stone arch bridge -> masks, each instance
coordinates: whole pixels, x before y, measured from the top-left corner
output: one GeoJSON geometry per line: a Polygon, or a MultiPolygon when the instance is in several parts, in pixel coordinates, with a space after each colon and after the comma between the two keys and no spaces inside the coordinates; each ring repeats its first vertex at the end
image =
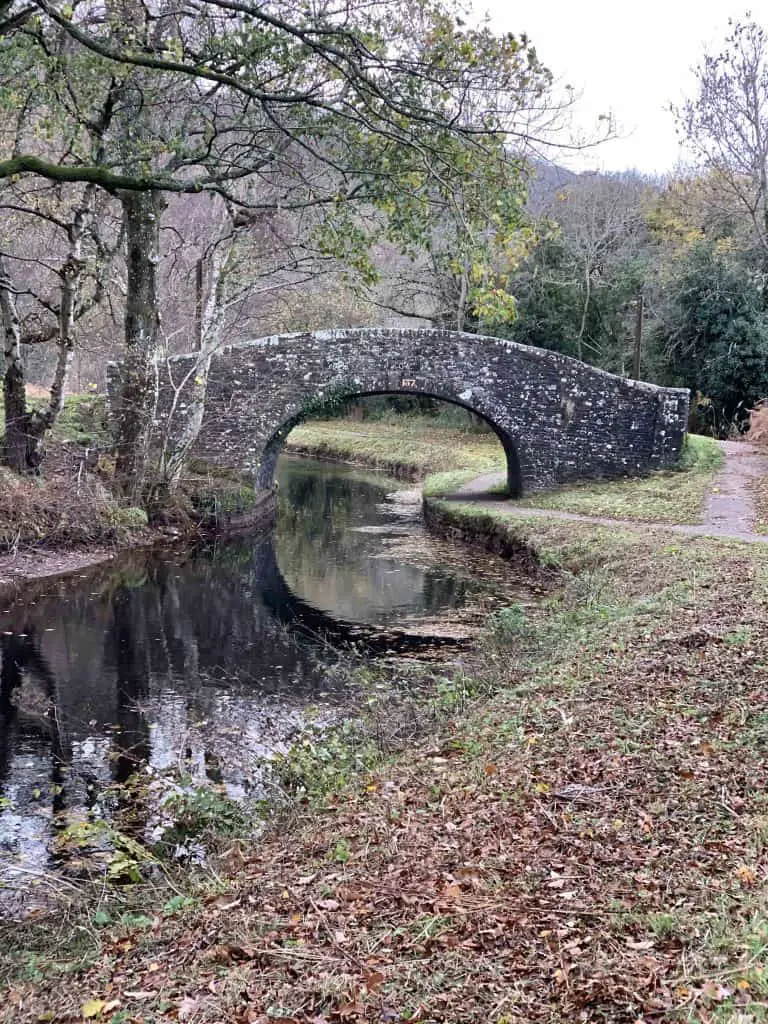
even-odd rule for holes
{"type": "MultiPolygon", "coordinates": [[[[346,398],[386,394],[424,394],[467,408],[482,417],[498,435],[506,453],[509,491],[515,496],[574,480],[640,474],[675,464],[680,455],[687,423],[689,392],[624,379],[555,353],[491,337],[424,329],[352,329],[279,335],[221,348],[212,358],[202,427],[192,454],[210,463],[255,471],[258,489],[270,489],[277,458],[289,431],[307,415],[346,398]]],[[[182,381],[194,384],[197,355],[193,353],[170,358],[160,366],[157,426],[167,425],[169,410],[174,407],[170,436],[182,427],[188,401],[182,381]]]]}

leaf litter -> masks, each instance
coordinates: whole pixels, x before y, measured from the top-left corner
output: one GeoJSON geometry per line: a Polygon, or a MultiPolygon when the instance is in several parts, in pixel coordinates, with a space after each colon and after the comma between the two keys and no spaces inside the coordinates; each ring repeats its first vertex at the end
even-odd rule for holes
{"type": "MultiPolygon", "coordinates": [[[[716,548],[716,570],[672,606],[609,623],[585,639],[539,657],[489,643],[478,654],[475,672],[498,675],[499,690],[449,722],[443,731],[297,816],[288,835],[276,830],[255,847],[233,844],[220,865],[215,894],[195,910],[174,916],[156,915],[148,932],[104,934],[98,956],[62,984],[60,973],[43,970],[35,980],[13,979],[0,1009],[0,1021],[76,1021],[85,1017],[138,1024],[169,1020],[246,1024],[378,1021],[617,1022],[691,1021],[744,1023],[764,1020],[768,989],[768,816],[765,785],[768,744],[768,599],[762,555],[723,545],[716,548]]],[[[628,585],[648,587],[648,566],[638,565],[628,585]]],[[[704,551],[704,541],[686,541],[687,552],[704,551]]]]}

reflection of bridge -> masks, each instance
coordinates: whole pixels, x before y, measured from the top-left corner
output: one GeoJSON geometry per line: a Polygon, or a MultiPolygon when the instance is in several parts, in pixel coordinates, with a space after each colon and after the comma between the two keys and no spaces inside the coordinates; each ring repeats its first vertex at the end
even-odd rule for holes
{"type": "MultiPolygon", "coordinates": [[[[287,434],[306,414],[345,398],[376,394],[402,393],[430,395],[470,409],[486,420],[500,438],[507,456],[509,490],[515,495],[575,479],[644,473],[677,462],[687,424],[688,391],[659,387],[614,376],[559,354],[494,338],[442,331],[361,329],[284,335],[234,345],[218,352],[211,362],[204,419],[194,454],[213,463],[258,470],[258,485],[265,489],[271,486],[278,453],[287,434]]],[[[162,425],[175,399],[170,435],[181,429],[195,379],[196,354],[174,357],[161,369],[158,420],[162,425]]]]}
{"type": "Polygon", "coordinates": [[[453,647],[461,646],[461,639],[411,635],[405,629],[381,627],[369,624],[347,621],[320,609],[291,590],[278,564],[275,545],[270,535],[258,548],[254,560],[256,575],[261,584],[261,600],[276,619],[290,626],[297,632],[337,647],[357,646],[368,653],[392,655],[414,653],[420,648],[453,647]]]}

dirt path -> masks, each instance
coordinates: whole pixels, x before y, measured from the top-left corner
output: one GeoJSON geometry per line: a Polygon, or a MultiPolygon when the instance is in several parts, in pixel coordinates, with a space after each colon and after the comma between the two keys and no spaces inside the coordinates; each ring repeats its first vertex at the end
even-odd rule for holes
{"type": "Polygon", "coordinates": [[[521,506],[516,501],[494,498],[487,492],[504,481],[506,474],[502,472],[488,473],[476,478],[463,486],[450,500],[470,501],[503,509],[504,513],[522,517],[530,515],[545,515],[557,519],[611,526],[621,523],[637,528],[652,529],[665,528],[678,533],[721,537],[768,544],[768,535],[755,532],[755,510],[751,492],[752,483],[761,476],[768,476],[768,455],[763,454],[755,445],[744,442],[720,442],[725,455],[725,462],[707,497],[701,524],[673,524],[641,522],[629,519],[617,519],[521,506]]]}
{"type": "Polygon", "coordinates": [[[706,500],[702,525],[712,534],[724,536],[763,536],[755,533],[755,510],[752,498],[752,485],[758,477],[768,475],[768,457],[755,445],[744,442],[720,442],[725,455],[725,462],[706,500]]]}

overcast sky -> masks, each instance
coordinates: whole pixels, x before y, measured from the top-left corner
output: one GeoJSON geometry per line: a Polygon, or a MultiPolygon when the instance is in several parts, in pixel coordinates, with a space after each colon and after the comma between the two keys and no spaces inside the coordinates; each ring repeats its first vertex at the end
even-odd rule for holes
{"type": "Polygon", "coordinates": [[[612,0],[474,0],[477,12],[488,10],[497,31],[528,32],[540,58],[562,82],[572,85],[582,95],[574,121],[586,133],[597,127],[599,113],[612,112],[625,136],[586,153],[560,161],[576,169],[597,168],[608,170],[638,169],[649,174],[672,170],[680,156],[673,117],[665,108],[696,92],[691,69],[699,63],[705,48],[716,52],[728,32],[728,18],[742,19],[750,8],[755,19],[768,25],[768,0],[757,0],[748,7],[748,0],[642,0],[634,3],[612,0]]]}

